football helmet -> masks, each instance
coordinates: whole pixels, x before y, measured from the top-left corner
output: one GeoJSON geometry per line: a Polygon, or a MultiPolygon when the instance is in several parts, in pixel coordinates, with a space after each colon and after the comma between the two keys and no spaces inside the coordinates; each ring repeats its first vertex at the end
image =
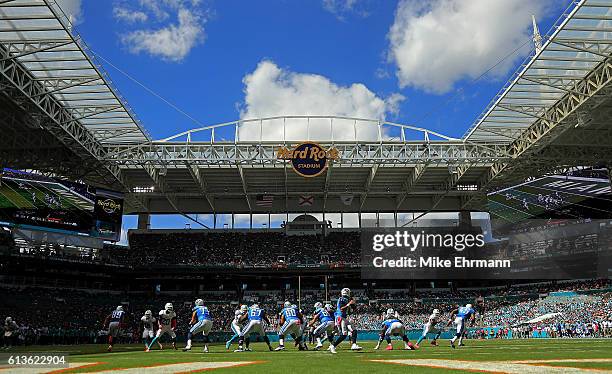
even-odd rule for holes
{"type": "Polygon", "coordinates": [[[341,291],[341,295],[347,297],[351,295],[351,290],[348,288],[343,288],[341,291]]]}
{"type": "Polygon", "coordinates": [[[198,306],[202,306],[204,303],[203,299],[200,298],[195,300],[195,305],[198,306]]]}
{"type": "Polygon", "coordinates": [[[165,309],[167,311],[172,311],[174,310],[173,305],[172,303],[167,303],[166,302],[164,310],[165,309]]]}

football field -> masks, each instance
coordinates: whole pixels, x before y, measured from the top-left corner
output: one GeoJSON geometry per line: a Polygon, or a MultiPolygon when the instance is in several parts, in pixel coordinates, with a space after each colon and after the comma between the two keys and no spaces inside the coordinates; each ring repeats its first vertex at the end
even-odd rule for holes
{"type": "Polygon", "coordinates": [[[373,342],[361,342],[364,350],[360,352],[350,352],[347,344],[342,344],[335,356],[326,351],[311,351],[301,352],[289,345],[285,351],[269,352],[263,343],[253,343],[251,352],[234,353],[227,351],[223,345],[213,345],[209,353],[202,353],[202,344],[196,344],[191,352],[174,351],[168,347],[162,351],[156,350],[146,353],[137,345],[117,345],[114,353],[106,353],[104,345],[37,347],[27,350],[70,352],[70,369],[55,370],[47,369],[36,371],[28,370],[0,369],[0,373],[7,372],[79,373],[83,372],[124,373],[178,373],[212,371],[220,373],[337,373],[422,373],[445,372],[538,373],[579,373],[612,372],[612,339],[533,339],[529,340],[466,340],[463,348],[451,349],[446,340],[440,341],[440,346],[434,348],[425,341],[417,351],[400,351],[401,341],[394,341],[395,351],[380,350],[375,352],[373,342]]]}

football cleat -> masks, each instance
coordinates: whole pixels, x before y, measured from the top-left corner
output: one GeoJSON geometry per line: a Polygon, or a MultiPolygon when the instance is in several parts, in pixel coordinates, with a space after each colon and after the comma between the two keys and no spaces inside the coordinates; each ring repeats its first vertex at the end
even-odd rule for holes
{"type": "Polygon", "coordinates": [[[351,346],[351,350],[355,351],[362,350],[362,347],[358,345],[355,343],[351,346]]]}
{"type": "Polygon", "coordinates": [[[190,351],[191,351],[191,347],[186,347],[182,349],[183,352],[190,351]]]}
{"type": "Polygon", "coordinates": [[[390,344],[384,349],[389,350],[393,350],[393,346],[390,344]]]}
{"type": "Polygon", "coordinates": [[[314,348],[314,350],[318,350],[323,347],[323,344],[319,344],[319,342],[314,348]]]}
{"type": "Polygon", "coordinates": [[[233,351],[235,352],[244,352],[244,350],[245,349],[239,348],[235,350],[233,351]]]}
{"type": "Polygon", "coordinates": [[[410,342],[406,344],[405,349],[408,350],[414,350],[416,349],[414,345],[410,342]]]}
{"type": "Polygon", "coordinates": [[[278,347],[273,350],[275,351],[280,351],[285,350],[285,346],[283,344],[282,346],[278,346],[278,347]]]}
{"type": "Polygon", "coordinates": [[[451,341],[450,344],[451,348],[455,349],[456,348],[454,344],[455,343],[451,341]]]}
{"type": "Polygon", "coordinates": [[[332,345],[330,345],[329,350],[332,354],[336,354],[337,353],[335,347],[332,345]]]}
{"type": "Polygon", "coordinates": [[[210,352],[209,351],[208,346],[204,346],[203,352],[206,353],[210,352]]]}
{"type": "Polygon", "coordinates": [[[438,346],[438,344],[436,340],[432,340],[430,344],[433,346],[438,346]]]}
{"type": "Polygon", "coordinates": [[[229,349],[231,345],[231,341],[227,341],[225,345],[227,351],[228,349],[229,351],[229,349]]]}

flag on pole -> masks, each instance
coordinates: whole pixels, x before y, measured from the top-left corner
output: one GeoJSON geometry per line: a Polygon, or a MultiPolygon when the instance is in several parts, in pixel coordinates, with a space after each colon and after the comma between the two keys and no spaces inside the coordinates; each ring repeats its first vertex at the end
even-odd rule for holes
{"type": "Polygon", "coordinates": [[[272,207],[272,205],[274,197],[273,195],[257,195],[256,198],[256,205],[262,207],[272,207]]]}
{"type": "Polygon", "coordinates": [[[314,196],[310,195],[300,195],[299,198],[298,205],[301,206],[312,206],[314,202],[314,196]]]}
{"type": "Polygon", "coordinates": [[[340,197],[340,198],[342,202],[345,206],[350,206],[352,203],[353,199],[353,195],[351,194],[342,194],[340,197]]]}

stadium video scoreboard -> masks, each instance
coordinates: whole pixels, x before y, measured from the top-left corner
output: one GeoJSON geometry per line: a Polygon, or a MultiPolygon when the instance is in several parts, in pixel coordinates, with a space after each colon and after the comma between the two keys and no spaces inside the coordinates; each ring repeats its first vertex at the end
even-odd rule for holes
{"type": "Polygon", "coordinates": [[[0,221],[13,225],[21,225],[44,229],[57,230],[87,235],[109,241],[120,241],[123,210],[123,194],[119,192],[96,188],[87,185],[9,169],[4,169],[0,175],[0,221]]]}

